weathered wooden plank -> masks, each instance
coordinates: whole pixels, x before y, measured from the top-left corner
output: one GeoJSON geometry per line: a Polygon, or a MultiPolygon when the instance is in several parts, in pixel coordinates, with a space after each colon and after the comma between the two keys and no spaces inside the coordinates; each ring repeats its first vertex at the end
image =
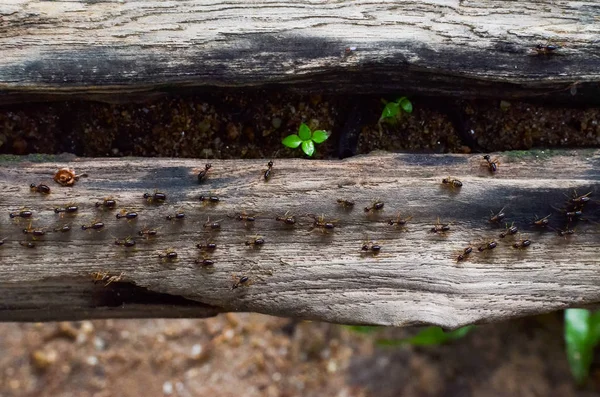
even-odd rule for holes
{"type": "Polygon", "coordinates": [[[244,0],[224,1],[193,0],[169,2],[159,0],[78,2],[66,1],[7,0],[0,5],[0,101],[9,102],[36,95],[36,99],[80,94],[88,98],[93,95],[106,100],[122,100],[124,94],[134,94],[169,87],[233,87],[280,84],[342,92],[409,92],[425,94],[456,94],[473,96],[557,98],[569,94],[570,88],[576,87],[579,94],[591,100],[597,97],[598,67],[600,48],[600,6],[595,0],[557,2],[550,0],[496,1],[427,0],[394,2],[375,0],[361,1],[296,1],[292,3],[267,0],[249,2],[244,0]],[[564,45],[554,55],[536,56],[533,47],[550,43],[564,45]]]}
{"type": "Polygon", "coordinates": [[[340,161],[276,160],[271,180],[264,182],[265,161],[213,161],[208,179],[199,185],[196,176],[203,164],[195,159],[151,159],[3,158],[0,169],[0,236],[7,239],[0,248],[0,320],[42,320],[105,316],[165,316],[157,307],[175,307],[171,315],[206,316],[222,311],[247,311],[344,323],[402,325],[429,323],[452,327],[470,323],[497,320],[600,302],[600,259],[598,255],[600,208],[596,199],[600,179],[598,151],[508,153],[500,157],[500,169],[494,176],[481,164],[481,156],[447,155],[379,154],[340,161]],[[580,195],[591,192],[584,219],[575,224],[576,234],[565,239],[549,228],[538,230],[532,225],[532,217],[550,215],[550,227],[564,229],[568,226],[560,209],[575,188],[580,195]],[[504,226],[489,223],[490,212],[506,206],[506,222],[513,222],[533,244],[525,250],[512,249],[516,237],[497,238],[504,226]],[[68,223],[73,227],[69,233],[53,232],[34,240],[21,232],[30,222],[7,215],[24,207],[34,211],[31,227],[51,230],[68,223]],[[65,165],[90,174],[72,187],[60,187],[52,181],[52,172],[65,165]],[[467,262],[456,263],[457,252],[471,244],[475,248],[488,238],[498,242],[495,250],[472,254],[467,262]],[[331,234],[311,229],[313,221],[305,213],[321,214],[339,221],[331,234]],[[383,246],[379,256],[363,255],[360,250],[366,235],[383,246]],[[398,211],[412,218],[404,231],[386,224],[398,211]],[[142,195],[155,189],[167,194],[167,201],[162,205],[149,204],[142,195]],[[453,224],[446,237],[429,232],[438,217],[453,224]],[[92,281],[91,272],[105,272],[121,278],[106,286],[92,281]],[[99,210],[94,203],[110,195],[119,202],[116,210],[99,210]],[[362,210],[376,197],[385,203],[383,211],[372,216],[362,210]],[[440,182],[449,175],[461,179],[464,185],[461,189],[445,189],[440,182]],[[74,202],[80,207],[76,215],[57,215],[53,209],[74,202]],[[29,191],[29,183],[47,183],[53,190],[48,196],[29,191]],[[136,235],[143,226],[158,228],[158,237],[143,240],[136,235]],[[273,219],[289,210],[299,221],[291,227],[273,219]],[[99,219],[106,224],[105,231],[83,231],[80,226],[99,219]],[[196,245],[209,239],[219,246],[213,253],[201,254],[196,245]],[[139,212],[137,220],[115,219],[121,208],[139,212]],[[114,238],[136,237],[135,248],[115,246],[114,238]],[[336,202],[338,198],[353,199],[357,208],[345,212],[336,202]],[[208,218],[221,221],[221,230],[213,233],[203,227],[208,218]],[[197,197],[210,194],[221,198],[217,205],[203,205],[197,197]],[[234,216],[241,211],[257,216],[256,222],[239,222],[234,216]],[[257,234],[267,242],[259,249],[244,244],[257,234]],[[179,210],[186,212],[184,221],[168,221],[164,217],[179,210]],[[158,257],[172,247],[179,255],[174,262],[158,257]],[[236,280],[247,275],[253,285],[231,289],[236,280]],[[215,266],[204,267],[194,263],[209,257],[215,266]],[[35,249],[19,245],[27,240],[35,243],[35,249]]]}

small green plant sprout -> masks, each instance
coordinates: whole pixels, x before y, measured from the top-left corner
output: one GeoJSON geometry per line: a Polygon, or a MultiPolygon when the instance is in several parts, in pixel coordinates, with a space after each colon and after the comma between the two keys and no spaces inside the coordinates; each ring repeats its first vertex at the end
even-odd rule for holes
{"type": "Polygon", "coordinates": [[[583,385],[587,381],[591,364],[594,356],[594,351],[600,341],[600,311],[593,312],[585,309],[567,309],[565,312],[565,332],[566,352],[572,375],[578,385],[583,385]]]}
{"type": "Polygon", "coordinates": [[[315,143],[319,144],[325,141],[329,136],[327,132],[323,130],[319,130],[311,131],[310,127],[304,123],[302,123],[299,128],[298,133],[290,135],[283,139],[282,144],[290,148],[296,148],[301,145],[302,150],[307,156],[311,157],[315,151],[315,143]]]}
{"type": "Polygon", "coordinates": [[[401,97],[395,101],[389,102],[382,100],[385,105],[384,109],[378,122],[379,125],[384,121],[393,123],[401,117],[403,111],[407,113],[412,113],[413,107],[411,102],[405,97],[401,97]]]}

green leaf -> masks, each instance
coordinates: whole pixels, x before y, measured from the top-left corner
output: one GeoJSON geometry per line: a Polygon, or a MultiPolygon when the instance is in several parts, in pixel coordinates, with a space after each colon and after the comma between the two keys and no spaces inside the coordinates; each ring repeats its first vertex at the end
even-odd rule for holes
{"type": "Polygon", "coordinates": [[[306,141],[310,139],[311,137],[311,131],[309,127],[304,123],[300,123],[302,124],[300,125],[298,135],[302,141],[306,141]]]}
{"type": "Polygon", "coordinates": [[[405,97],[402,97],[397,101],[401,108],[407,113],[412,113],[413,109],[412,103],[405,97]]]}
{"type": "Polygon", "coordinates": [[[293,148],[297,148],[302,142],[302,141],[298,135],[294,134],[292,134],[283,139],[282,144],[286,146],[287,147],[293,148]]]}
{"type": "Polygon", "coordinates": [[[565,332],[566,352],[572,375],[580,386],[585,383],[589,374],[589,370],[593,357],[594,349],[600,340],[600,313],[596,312],[592,314],[589,310],[581,309],[567,309],[565,312],[565,332]]]}
{"type": "Polygon", "coordinates": [[[394,102],[389,102],[385,106],[379,121],[390,118],[395,118],[400,112],[400,106],[398,103],[394,102]]]}
{"type": "Polygon", "coordinates": [[[302,142],[302,149],[304,153],[310,157],[314,154],[315,148],[314,144],[312,140],[307,140],[302,142]]]}
{"type": "Polygon", "coordinates": [[[475,326],[473,325],[469,325],[450,332],[445,332],[439,327],[430,327],[426,328],[413,337],[398,340],[382,339],[377,341],[377,344],[381,346],[398,346],[406,344],[417,346],[440,345],[461,338],[468,334],[475,326]]]}
{"type": "Polygon", "coordinates": [[[329,136],[326,131],[321,130],[317,130],[312,133],[312,139],[314,142],[319,144],[323,142],[328,139],[329,136]]]}

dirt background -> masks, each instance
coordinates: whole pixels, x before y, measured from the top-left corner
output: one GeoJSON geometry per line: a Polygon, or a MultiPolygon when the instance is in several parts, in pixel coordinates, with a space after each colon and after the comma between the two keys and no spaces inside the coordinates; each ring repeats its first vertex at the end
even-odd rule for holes
{"type": "MultiPolygon", "coordinates": [[[[366,336],[339,325],[297,321],[254,314],[228,314],[205,320],[103,320],[66,323],[0,324],[0,397],[37,396],[309,396],[593,396],[600,392],[600,355],[594,363],[589,383],[577,389],[571,379],[564,351],[562,312],[498,324],[479,326],[464,338],[445,346],[381,348],[375,342],[378,337],[401,338],[418,332],[414,329],[382,329],[366,336]]],[[[393,124],[376,124],[383,107],[380,97],[343,97],[252,91],[242,93],[162,98],[148,103],[112,104],[85,102],[61,102],[42,104],[23,104],[0,107],[0,154],[71,153],[81,156],[160,156],[208,158],[270,158],[302,156],[299,150],[284,149],[280,139],[296,131],[301,122],[332,133],[330,139],[317,147],[316,158],[335,158],[374,150],[464,153],[537,148],[600,147],[600,108],[564,107],[502,101],[470,101],[447,98],[411,98],[415,111],[393,124]]]]}

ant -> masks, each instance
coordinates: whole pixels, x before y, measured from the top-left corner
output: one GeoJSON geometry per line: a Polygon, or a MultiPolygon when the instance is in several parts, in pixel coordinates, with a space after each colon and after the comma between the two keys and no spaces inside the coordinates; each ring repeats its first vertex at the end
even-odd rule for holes
{"type": "Polygon", "coordinates": [[[550,214],[543,218],[538,218],[536,214],[535,218],[532,224],[537,227],[544,228],[547,226],[548,226],[549,222],[548,218],[552,215],[550,214]]]}
{"type": "Polygon", "coordinates": [[[204,267],[211,267],[214,265],[214,261],[212,259],[204,258],[202,259],[196,259],[194,262],[195,264],[200,265],[204,267]]]}
{"type": "Polygon", "coordinates": [[[117,245],[125,247],[131,247],[135,246],[136,242],[135,240],[130,237],[125,237],[127,238],[121,239],[115,238],[115,245],[117,245]]]}
{"type": "Polygon", "coordinates": [[[296,222],[296,218],[294,215],[290,215],[288,210],[283,216],[278,216],[274,219],[277,221],[283,222],[284,224],[289,225],[294,225],[296,222]]]}
{"type": "Polygon", "coordinates": [[[515,225],[514,227],[514,222],[510,225],[512,226],[508,226],[508,224],[505,225],[505,229],[504,231],[500,233],[499,237],[501,238],[505,238],[508,235],[513,235],[517,233],[518,231],[518,229],[515,225]]]}
{"type": "Polygon", "coordinates": [[[404,219],[401,218],[401,215],[399,211],[396,218],[397,219],[390,219],[387,221],[388,225],[405,228],[403,227],[412,219],[412,215],[404,219]]]}
{"type": "Polygon", "coordinates": [[[51,190],[50,187],[44,184],[40,184],[36,185],[35,183],[32,183],[30,186],[31,191],[40,193],[45,194],[50,194],[51,190]]]}
{"type": "Polygon", "coordinates": [[[178,212],[173,215],[174,214],[170,214],[166,216],[166,220],[170,220],[168,221],[175,220],[181,220],[185,218],[185,213],[181,212],[178,212]]]}
{"type": "Polygon", "coordinates": [[[434,227],[430,229],[430,232],[436,234],[443,235],[450,230],[450,224],[452,223],[448,223],[444,224],[440,222],[440,218],[438,216],[437,221],[434,225],[434,227]]]}
{"type": "Polygon", "coordinates": [[[446,178],[442,179],[442,184],[448,186],[453,189],[456,188],[460,188],[464,185],[463,184],[460,180],[447,177],[449,178],[446,178]]]}
{"type": "Polygon", "coordinates": [[[561,47],[557,45],[547,44],[538,44],[532,49],[534,50],[536,55],[545,56],[555,55],[556,54],[556,50],[560,49],[561,47]]]}
{"type": "Polygon", "coordinates": [[[274,164],[272,160],[267,163],[267,170],[264,171],[264,180],[267,181],[270,179],[272,172],[274,164]]]}
{"type": "Polygon", "coordinates": [[[105,198],[100,202],[96,202],[95,205],[96,208],[102,207],[105,209],[112,209],[116,208],[117,202],[113,198],[109,197],[105,198]]]}
{"type": "Polygon", "coordinates": [[[481,166],[486,166],[491,173],[495,173],[497,170],[500,163],[497,159],[491,160],[491,158],[489,155],[485,155],[484,154],[483,159],[487,162],[481,166]]]}
{"type": "Polygon", "coordinates": [[[96,230],[98,231],[103,229],[105,226],[106,225],[102,222],[99,221],[95,222],[94,222],[88,225],[83,225],[81,226],[82,230],[90,230],[88,229],[96,230]]]}
{"type": "Polygon", "coordinates": [[[489,251],[494,249],[497,247],[497,243],[495,241],[491,240],[486,242],[485,242],[482,244],[477,248],[479,252],[483,252],[487,250],[489,251]]]}
{"type": "Polygon", "coordinates": [[[507,207],[505,205],[498,213],[494,214],[493,211],[491,211],[492,215],[489,220],[489,222],[494,223],[500,223],[505,217],[504,209],[507,207]]]}
{"type": "Polygon", "coordinates": [[[148,203],[154,204],[158,204],[163,203],[166,201],[167,197],[165,193],[162,193],[155,190],[154,194],[146,193],[143,194],[143,198],[147,200],[148,203]]]}
{"type": "Polygon", "coordinates": [[[234,275],[232,275],[233,280],[234,278],[234,283],[231,288],[231,290],[234,290],[242,286],[249,286],[250,284],[250,278],[247,276],[242,276],[238,277],[234,275]]]}
{"type": "Polygon", "coordinates": [[[158,232],[158,230],[149,228],[141,228],[143,229],[139,230],[137,234],[140,236],[147,238],[153,237],[157,236],[158,232]]]}
{"type": "Polygon", "coordinates": [[[18,243],[22,246],[29,248],[34,248],[36,247],[35,243],[30,241],[26,242],[21,241],[18,243]]]}
{"type": "Polygon", "coordinates": [[[265,244],[265,240],[261,236],[257,236],[253,238],[253,239],[245,241],[245,245],[247,246],[251,246],[254,248],[258,248],[263,245],[265,244]]]}
{"type": "Polygon", "coordinates": [[[200,243],[196,244],[196,247],[201,250],[204,251],[212,251],[216,250],[217,246],[217,244],[212,242],[207,242],[203,244],[200,243]]]}
{"type": "Polygon", "coordinates": [[[569,226],[568,224],[565,230],[560,229],[556,229],[551,227],[551,229],[555,230],[557,232],[558,236],[563,237],[566,239],[567,239],[567,237],[575,234],[575,229],[570,229],[569,226]]]}
{"type": "Polygon", "coordinates": [[[178,255],[173,249],[169,248],[162,253],[159,253],[158,255],[160,259],[172,261],[177,259],[178,255]]]}
{"type": "Polygon", "coordinates": [[[468,255],[470,255],[472,252],[473,248],[470,246],[465,248],[464,248],[462,252],[457,256],[456,261],[457,263],[462,261],[466,259],[468,255]]]}
{"type": "Polygon", "coordinates": [[[198,175],[198,182],[201,183],[206,178],[208,173],[212,166],[210,163],[206,163],[205,165],[205,169],[201,171],[200,172],[198,175]]]}
{"type": "Polygon", "coordinates": [[[363,254],[367,254],[376,255],[381,251],[381,247],[378,243],[371,241],[368,240],[368,237],[363,243],[361,247],[361,250],[363,254]]]}
{"type": "Polygon", "coordinates": [[[242,212],[234,215],[226,215],[230,218],[236,219],[238,221],[243,221],[246,227],[247,225],[248,227],[248,222],[255,222],[257,216],[253,215],[249,215],[244,212],[242,212]]]}
{"type": "Polygon", "coordinates": [[[355,202],[344,199],[337,199],[337,203],[343,208],[347,210],[349,210],[353,208],[355,204],[355,202]]]}
{"type": "Polygon", "coordinates": [[[95,285],[98,282],[106,282],[104,286],[108,286],[111,283],[120,281],[122,278],[124,273],[122,272],[118,275],[112,275],[111,277],[110,273],[106,272],[95,272],[91,273],[91,275],[95,285]]]}
{"type": "Polygon", "coordinates": [[[365,207],[364,210],[365,213],[370,213],[375,211],[379,211],[383,209],[384,207],[384,203],[378,200],[375,200],[371,205],[370,207],[365,207]]]}
{"type": "Polygon", "coordinates": [[[530,246],[531,245],[531,241],[528,239],[522,239],[522,240],[515,242],[512,246],[513,248],[518,249],[523,249],[530,246]]]}
{"type": "Polygon", "coordinates": [[[116,214],[116,218],[119,219],[125,218],[129,220],[131,220],[137,218],[138,216],[137,212],[132,211],[128,211],[124,209],[123,208],[120,213],[116,214]]]}
{"type": "Polygon", "coordinates": [[[26,228],[22,230],[24,234],[30,234],[35,237],[38,237],[43,236],[46,234],[46,230],[42,229],[35,229],[31,227],[31,222],[30,225],[26,228]]]}
{"type": "Polygon", "coordinates": [[[333,230],[335,227],[335,221],[326,221],[324,217],[324,215],[322,215],[318,217],[314,215],[310,214],[306,215],[312,218],[313,218],[313,225],[311,230],[318,228],[323,232],[325,233],[329,230],[333,230]]]}
{"type": "Polygon", "coordinates": [[[15,212],[9,213],[9,217],[12,219],[17,218],[30,218],[33,216],[33,212],[27,209],[23,209],[17,212],[15,212]]]}
{"type": "Polygon", "coordinates": [[[69,224],[65,224],[61,226],[54,229],[54,232],[63,232],[61,233],[69,232],[71,230],[71,226],[69,224]]]}
{"type": "Polygon", "coordinates": [[[578,197],[576,192],[573,193],[573,197],[569,198],[569,204],[573,205],[575,207],[582,206],[589,202],[591,199],[589,196],[591,195],[592,191],[591,191],[586,194],[578,197]]]}
{"type": "Polygon", "coordinates": [[[72,214],[77,212],[78,210],[78,206],[69,204],[63,208],[58,208],[60,207],[54,208],[54,212],[57,214],[61,213],[65,213],[72,214]]]}
{"type": "Polygon", "coordinates": [[[203,227],[205,228],[209,228],[214,230],[222,228],[221,227],[220,222],[221,220],[211,222],[209,218],[206,219],[208,220],[204,223],[203,227]]]}
{"type": "Polygon", "coordinates": [[[199,195],[199,200],[204,203],[216,204],[220,202],[220,201],[219,197],[213,196],[207,196],[201,195],[200,197],[199,195]]]}

